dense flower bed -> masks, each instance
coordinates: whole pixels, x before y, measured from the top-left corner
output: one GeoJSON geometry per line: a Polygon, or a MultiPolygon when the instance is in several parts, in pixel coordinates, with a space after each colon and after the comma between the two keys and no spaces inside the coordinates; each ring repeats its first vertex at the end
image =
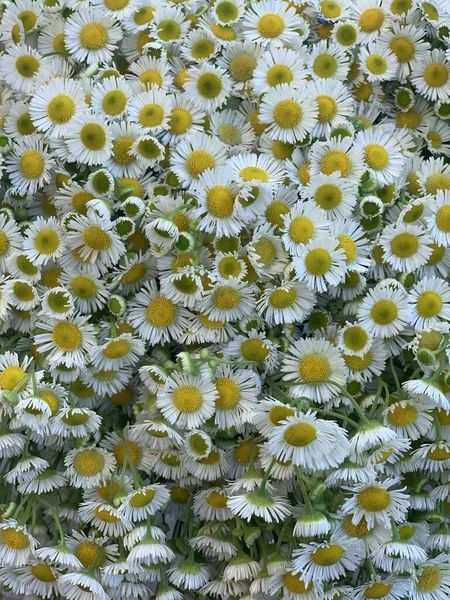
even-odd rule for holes
{"type": "Polygon", "coordinates": [[[0,164],[1,174],[0,239],[0,590],[4,599],[93,600],[366,600],[448,600],[450,593],[450,6],[449,0],[214,0],[5,0],[0,7],[0,164]]]}

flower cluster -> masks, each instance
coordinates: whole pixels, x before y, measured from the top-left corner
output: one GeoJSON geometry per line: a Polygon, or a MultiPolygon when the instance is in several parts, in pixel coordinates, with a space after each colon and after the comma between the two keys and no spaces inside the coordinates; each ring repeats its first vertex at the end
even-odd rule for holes
{"type": "Polygon", "coordinates": [[[447,600],[450,594],[450,2],[440,0],[2,0],[0,32],[0,594],[10,600],[447,600]]]}

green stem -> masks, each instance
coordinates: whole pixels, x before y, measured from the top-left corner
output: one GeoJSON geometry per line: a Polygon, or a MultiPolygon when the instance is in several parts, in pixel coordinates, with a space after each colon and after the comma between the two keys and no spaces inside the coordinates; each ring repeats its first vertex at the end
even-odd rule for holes
{"type": "Polygon", "coordinates": [[[304,479],[304,477],[299,468],[300,467],[295,467],[295,471],[297,475],[297,478],[304,502],[307,509],[309,511],[313,510],[312,504],[307,491],[306,485],[304,479]]]}
{"type": "Polygon", "coordinates": [[[399,381],[396,369],[392,357],[390,357],[389,360],[390,369],[393,376],[397,391],[398,396],[400,400],[402,397],[402,390],[401,385],[399,381]]]}
{"type": "Polygon", "coordinates": [[[274,458],[269,465],[265,473],[261,483],[260,491],[263,493],[265,492],[265,488],[271,471],[276,462],[276,459],[274,458]]]}
{"type": "Polygon", "coordinates": [[[438,417],[438,413],[437,409],[433,409],[433,421],[436,434],[436,442],[439,443],[442,441],[441,425],[438,417]]]}
{"type": "Polygon", "coordinates": [[[312,406],[311,409],[316,412],[326,415],[341,419],[342,420],[345,427],[346,427],[348,423],[352,425],[353,427],[358,428],[360,427],[360,424],[355,421],[349,417],[345,415],[332,411],[330,411],[326,409],[322,409],[318,407],[312,406]]]}

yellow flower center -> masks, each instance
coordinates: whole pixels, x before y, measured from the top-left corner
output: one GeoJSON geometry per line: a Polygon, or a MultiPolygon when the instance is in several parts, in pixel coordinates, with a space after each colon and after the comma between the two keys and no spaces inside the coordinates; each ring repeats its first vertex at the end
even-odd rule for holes
{"type": "Polygon", "coordinates": [[[417,311],[421,317],[430,318],[438,315],[442,307],[443,302],[441,297],[436,292],[430,291],[426,291],[419,295],[417,301],[417,311]]]}
{"type": "Polygon", "coordinates": [[[35,294],[33,288],[30,284],[22,282],[16,282],[13,287],[14,293],[17,299],[23,302],[27,302],[31,301],[35,298],[35,294]]]}
{"type": "Polygon", "coordinates": [[[342,522],[344,530],[349,537],[361,539],[365,537],[370,533],[370,529],[368,528],[366,520],[364,516],[355,526],[352,521],[353,515],[350,514],[345,516],[342,522]]]}
{"type": "Polygon", "coordinates": [[[155,127],[161,124],[163,120],[164,116],[164,111],[162,107],[158,104],[148,104],[141,108],[139,115],[139,122],[142,126],[147,127],[155,127]]]}
{"type": "Polygon", "coordinates": [[[68,322],[62,322],[55,325],[52,334],[52,340],[57,348],[67,352],[73,351],[79,348],[82,344],[83,338],[82,333],[76,325],[68,322]]]}
{"type": "Polygon", "coordinates": [[[409,540],[413,536],[416,531],[416,527],[412,525],[408,524],[399,527],[398,529],[400,537],[403,540],[409,540]]]}
{"type": "Polygon", "coordinates": [[[416,236],[408,232],[404,232],[395,236],[390,243],[391,250],[394,255],[404,259],[410,257],[415,254],[419,246],[418,240],[416,236]]]}
{"type": "Polygon", "coordinates": [[[84,299],[89,299],[94,297],[96,292],[96,286],[94,282],[89,278],[85,276],[77,276],[72,280],[71,285],[71,289],[74,294],[79,298],[84,299]]]}
{"type": "Polygon", "coordinates": [[[269,178],[268,175],[264,169],[254,166],[248,166],[241,169],[239,174],[242,180],[245,182],[256,180],[254,181],[268,182],[269,178]]]}
{"type": "Polygon", "coordinates": [[[232,191],[229,187],[222,185],[218,185],[209,189],[206,195],[206,202],[209,213],[217,218],[227,218],[231,216],[234,209],[235,197],[232,191]]]}
{"type": "Polygon", "coordinates": [[[336,102],[333,97],[324,95],[319,95],[316,99],[318,106],[318,118],[319,122],[327,122],[331,121],[337,112],[337,106],[336,102]]]}
{"type": "Polygon", "coordinates": [[[133,144],[134,140],[131,136],[120,136],[113,141],[112,150],[113,158],[116,163],[123,165],[127,165],[132,163],[136,161],[136,157],[131,153],[131,148],[133,144]]]}
{"type": "Polygon", "coordinates": [[[435,195],[438,190],[442,190],[442,191],[450,189],[450,177],[441,173],[435,173],[427,178],[425,186],[427,193],[435,195]]]}
{"type": "Polygon", "coordinates": [[[306,355],[299,361],[298,368],[298,372],[301,378],[305,381],[314,381],[328,378],[331,373],[330,365],[328,360],[324,355],[317,353],[311,353],[306,355]]]}
{"type": "Polygon", "coordinates": [[[190,385],[183,385],[175,389],[173,393],[173,402],[178,411],[182,413],[193,413],[199,410],[203,403],[203,397],[200,391],[197,387],[190,385]]]}
{"type": "Polygon", "coordinates": [[[263,340],[257,339],[249,339],[244,341],[241,345],[240,351],[244,359],[253,361],[262,362],[268,357],[269,351],[266,345],[263,340]]]}
{"type": "Polygon", "coordinates": [[[235,277],[239,276],[242,272],[242,268],[241,263],[238,258],[233,256],[229,256],[221,259],[219,264],[218,269],[220,273],[224,279],[228,279],[231,277],[235,277]]]}
{"type": "Polygon", "coordinates": [[[344,359],[346,364],[350,369],[358,371],[362,371],[368,367],[372,361],[373,354],[370,350],[362,356],[364,357],[353,356],[351,355],[344,355],[344,359]]]}
{"type": "Polygon", "coordinates": [[[108,40],[108,34],[106,28],[102,25],[98,23],[87,23],[81,30],[79,35],[79,39],[82,46],[86,49],[92,51],[98,50],[104,47],[108,40]]]}
{"type": "Polygon", "coordinates": [[[70,410],[62,417],[62,421],[67,425],[72,426],[77,426],[85,424],[89,419],[89,415],[86,413],[75,412],[74,410],[70,410]]]}
{"type": "Polygon", "coordinates": [[[26,112],[20,115],[16,122],[16,126],[18,131],[21,135],[28,135],[34,133],[36,129],[35,128],[31,120],[30,113],[26,112]]]}
{"type": "Polygon", "coordinates": [[[450,205],[445,205],[441,207],[436,211],[436,224],[438,229],[446,233],[450,232],[450,205]]]}
{"type": "Polygon", "coordinates": [[[443,447],[439,446],[433,449],[430,449],[427,453],[427,458],[433,461],[439,462],[443,461],[447,461],[450,457],[450,446],[447,445],[443,447]]]}
{"type": "Polygon", "coordinates": [[[380,300],[375,302],[371,310],[371,317],[376,324],[381,325],[386,325],[391,323],[397,318],[398,310],[396,305],[393,301],[389,300],[380,300]]]}
{"type": "Polygon", "coordinates": [[[329,545],[331,546],[318,548],[311,554],[311,560],[316,564],[322,566],[330,566],[335,564],[340,561],[344,554],[344,550],[341,545],[335,544],[329,545]]]}
{"type": "Polygon", "coordinates": [[[412,0],[393,0],[390,7],[391,13],[397,16],[403,15],[404,17],[412,7],[412,0]]]}
{"type": "Polygon", "coordinates": [[[181,28],[179,24],[175,20],[171,19],[167,19],[162,21],[158,24],[158,34],[161,39],[166,42],[176,39],[180,36],[181,32],[181,28]]]}
{"type": "Polygon", "coordinates": [[[257,26],[258,31],[262,38],[274,38],[279,36],[283,33],[285,26],[283,19],[278,15],[269,13],[262,16],[259,20],[257,26]]]}
{"type": "Polygon", "coordinates": [[[357,498],[357,502],[360,508],[369,512],[380,512],[386,509],[390,505],[391,497],[388,491],[381,487],[377,486],[370,486],[359,492],[357,498]]]}
{"type": "Polygon", "coordinates": [[[19,167],[22,174],[25,178],[30,179],[34,179],[38,178],[43,174],[45,167],[45,160],[41,153],[37,151],[30,150],[24,152],[20,158],[19,163],[19,167]]]}
{"type": "Polygon", "coordinates": [[[71,119],[75,113],[76,108],[75,103],[71,97],[65,94],[61,94],[54,97],[49,103],[47,107],[47,113],[49,117],[54,123],[61,124],[67,123],[71,119]]]}
{"type": "Polygon", "coordinates": [[[52,254],[59,248],[60,244],[60,240],[57,232],[51,229],[43,229],[36,235],[35,240],[35,247],[40,254],[52,254]]]}
{"type": "Polygon", "coordinates": [[[82,144],[88,149],[93,151],[102,149],[106,143],[106,134],[104,128],[100,125],[96,123],[88,123],[82,127],[80,134],[80,139],[82,144]]]}
{"type": "Polygon", "coordinates": [[[376,54],[372,54],[367,57],[366,62],[366,67],[372,74],[377,75],[381,75],[385,73],[388,65],[386,59],[380,55],[376,54]]]}
{"type": "Polygon", "coordinates": [[[144,84],[148,89],[152,85],[156,85],[157,87],[161,87],[163,80],[160,72],[156,70],[152,69],[147,70],[142,72],[139,76],[139,81],[144,84]]]}
{"type": "Polygon", "coordinates": [[[40,65],[39,61],[34,56],[28,55],[22,55],[17,58],[15,65],[17,72],[24,78],[31,78],[39,71],[40,65]]]}
{"type": "Polygon", "coordinates": [[[289,229],[289,236],[294,243],[299,244],[306,244],[314,236],[315,230],[314,224],[310,218],[305,216],[296,216],[291,222],[289,229]]]}
{"type": "Polygon", "coordinates": [[[218,397],[215,403],[216,409],[223,410],[229,410],[234,408],[239,403],[240,397],[240,390],[236,382],[229,378],[219,378],[214,381],[214,384],[218,393],[218,397]]]}
{"type": "Polygon", "coordinates": [[[56,394],[49,390],[44,390],[39,392],[39,398],[43,400],[49,407],[51,411],[51,415],[54,416],[58,412],[60,405],[60,400],[56,394]]]}
{"type": "Polygon", "coordinates": [[[111,245],[111,238],[108,232],[103,229],[99,226],[88,226],[83,232],[82,236],[84,244],[91,249],[99,252],[107,250],[111,245]]]}
{"type": "Polygon", "coordinates": [[[207,495],[206,501],[208,505],[214,508],[222,509],[227,507],[227,499],[226,495],[216,491],[212,491],[207,495]]]}
{"type": "Polygon", "coordinates": [[[186,162],[186,168],[191,177],[196,178],[201,174],[207,169],[213,168],[215,165],[215,160],[211,154],[203,150],[194,150],[188,155],[186,162]]]}
{"type": "Polygon", "coordinates": [[[170,496],[172,501],[179,504],[186,504],[189,500],[191,496],[190,491],[184,488],[175,487],[170,490],[170,496]]]}
{"type": "Polygon", "coordinates": [[[297,595],[304,594],[308,594],[312,590],[314,586],[312,582],[307,585],[305,583],[299,574],[286,573],[283,577],[283,585],[287,590],[293,594],[297,595]]]}
{"type": "Polygon", "coordinates": [[[307,270],[309,274],[320,277],[326,274],[329,270],[331,266],[332,262],[330,253],[326,249],[318,248],[313,250],[309,251],[305,259],[305,265],[307,270]]]}
{"type": "Polygon", "coordinates": [[[26,549],[29,547],[29,540],[27,535],[23,531],[15,529],[14,527],[7,527],[0,530],[0,538],[2,543],[7,547],[13,550],[17,550],[18,551],[26,549]]]}
{"type": "Polygon", "coordinates": [[[279,127],[286,128],[294,128],[299,124],[302,118],[302,109],[299,103],[293,100],[286,99],[278,103],[275,107],[273,115],[274,121],[279,127]]]}
{"type": "Polygon", "coordinates": [[[103,111],[107,114],[111,116],[116,116],[120,114],[125,110],[127,103],[127,96],[123,91],[119,90],[113,90],[107,93],[106,93],[102,100],[102,105],[103,111]]]}
{"type": "Polygon", "coordinates": [[[211,56],[214,51],[214,46],[213,42],[208,39],[204,39],[196,42],[191,46],[191,51],[193,58],[198,59],[205,59],[211,56]]]}
{"type": "Polygon", "coordinates": [[[176,135],[182,135],[191,127],[192,123],[192,118],[190,112],[183,108],[174,108],[171,113],[168,122],[170,131],[176,135]]]}
{"type": "MultiPolygon", "coordinates": [[[[233,452],[233,456],[236,461],[241,464],[249,464],[250,458],[250,453],[251,447],[250,442],[247,440],[242,442],[236,446],[233,452]]],[[[253,449],[254,454],[254,458],[256,461],[259,457],[260,452],[258,444],[254,444],[253,449]]]]}
{"type": "Polygon", "coordinates": [[[151,488],[135,493],[129,502],[131,507],[137,508],[141,508],[147,506],[152,501],[156,494],[156,490],[151,488]]]}
{"type": "Polygon", "coordinates": [[[336,72],[338,65],[337,60],[330,54],[322,54],[317,57],[314,61],[313,66],[314,73],[320,78],[329,78],[333,77],[336,72]]]}
{"type": "Polygon", "coordinates": [[[105,458],[97,449],[84,449],[75,456],[73,463],[74,468],[80,475],[90,477],[94,476],[101,472],[105,465],[105,458]]]}
{"type": "Polygon", "coordinates": [[[220,453],[213,450],[210,453],[207,457],[197,460],[201,464],[210,465],[214,465],[219,463],[220,461],[220,453]]]}
{"type": "Polygon", "coordinates": [[[127,7],[129,4],[129,0],[104,0],[105,7],[109,10],[112,11],[120,11],[127,7]]]}
{"type": "Polygon", "coordinates": [[[381,28],[383,24],[385,19],[385,15],[384,11],[380,8],[369,8],[362,12],[359,18],[358,23],[360,29],[365,33],[372,33],[377,31],[381,28]]]}
{"type": "Polygon", "coordinates": [[[357,31],[355,27],[351,24],[345,24],[343,25],[339,25],[336,31],[336,38],[339,44],[345,47],[352,46],[356,42],[357,36],[357,31]]]}
{"type": "Polygon", "coordinates": [[[142,456],[142,451],[138,443],[128,440],[126,444],[123,440],[117,444],[114,449],[114,455],[116,459],[118,464],[123,467],[126,459],[127,463],[131,460],[134,465],[138,464],[142,456]]]}
{"type": "Polygon", "coordinates": [[[387,584],[379,582],[371,585],[366,588],[363,593],[363,598],[370,600],[374,600],[381,599],[388,596],[393,587],[393,584],[387,584]]]}
{"type": "Polygon", "coordinates": [[[262,264],[266,267],[268,267],[273,264],[276,258],[276,248],[274,243],[268,238],[262,238],[253,244],[253,246],[255,253],[258,257],[258,262],[262,264]]]}
{"type": "Polygon", "coordinates": [[[290,288],[286,290],[282,289],[273,291],[270,296],[269,301],[271,306],[277,309],[285,309],[293,305],[297,298],[297,293],[295,288],[290,288]]]}
{"type": "Polygon", "coordinates": [[[93,512],[98,519],[106,523],[116,523],[120,521],[120,518],[112,514],[111,510],[106,508],[99,507],[95,507],[93,511],[93,512]]]}
{"type": "Polygon", "coordinates": [[[79,543],[76,547],[74,553],[75,555],[85,568],[90,568],[95,563],[99,568],[103,565],[105,561],[105,551],[100,545],[93,541],[89,540],[84,540],[79,543]]]}
{"type": "Polygon", "coordinates": [[[389,164],[389,154],[382,145],[376,144],[368,144],[364,150],[364,154],[365,160],[369,168],[376,170],[382,170],[386,168],[389,164]]]}
{"type": "Polygon", "coordinates": [[[327,175],[331,175],[333,172],[338,171],[342,177],[346,177],[349,175],[352,165],[350,158],[345,152],[337,150],[326,152],[326,154],[322,157],[320,164],[321,172],[327,175]]]}
{"type": "Polygon", "coordinates": [[[352,263],[356,259],[357,255],[357,247],[355,241],[348,235],[340,234],[336,236],[339,241],[338,247],[344,250],[346,257],[346,264],[348,265],[352,263]]]}
{"type": "Polygon", "coordinates": [[[59,33],[54,36],[53,41],[53,50],[56,52],[60,52],[62,53],[66,51],[65,41],[65,37],[64,33],[59,33]]]}
{"type": "Polygon", "coordinates": [[[168,327],[175,321],[177,312],[175,304],[170,299],[162,297],[158,297],[151,302],[147,308],[145,313],[146,319],[152,326],[159,327],[168,327]]]}
{"type": "Polygon", "coordinates": [[[103,354],[106,358],[113,359],[119,359],[125,357],[129,353],[131,349],[131,345],[129,341],[125,339],[120,339],[109,342],[108,346],[103,350],[103,354]]]}
{"type": "Polygon", "coordinates": [[[198,78],[197,83],[197,90],[199,94],[203,97],[207,99],[213,99],[220,95],[223,88],[223,84],[221,78],[217,75],[213,73],[204,73],[198,78]]]}
{"type": "Polygon", "coordinates": [[[421,594],[430,594],[440,586],[442,579],[442,573],[438,565],[427,565],[422,568],[420,575],[418,575],[416,581],[415,586],[421,594]]]}
{"type": "Polygon", "coordinates": [[[230,310],[235,308],[240,305],[241,298],[240,293],[235,289],[229,286],[222,286],[214,292],[213,299],[213,304],[218,308],[222,310],[230,310]]]}
{"type": "Polygon", "coordinates": [[[87,211],[86,204],[95,197],[92,193],[81,191],[73,194],[71,203],[74,210],[82,214],[86,214],[87,211]]]}
{"type": "Polygon", "coordinates": [[[425,70],[423,75],[424,79],[428,86],[435,88],[444,86],[447,83],[449,75],[446,67],[442,64],[438,63],[434,63],[427,66],[425,70]]]}
{"type": "Polygon", "coordinates": [[[286,420],[289,416],[293,416],[295,413],[294,409],[286,406],[276,405],[269,410],[268,416],[269,420],[273,425],[278,426],[282,420],[286,420]]]}
{"type": "Polygon", "coordinates": [[[357,325],[353,325],[347,329],[344,333],[343,338],[344,343],[347,348],[353,351],[361,351],[366,345],[368,341],[368,335],[366,331],[357,325]]]}
{"type": "Polygon", "coordinates": [[[322,0],[320,3],[320,10],[324,18],[329,19],[334,19],[338,18],[341,14],[341,9],[340,5],[332,0],[322,0]]]}
{"type": "Polygon", "coordinates": [[[414,58],[415,52],[415,46],[413,41],[408,38],[404,37],[397,37],[392,40],[389,46],[392,52],[396,55],[397,59],[400,63],[405,63],[414,58]]]}
{"type": "Polygon", "coordinates": [[[31,565],[30,570],[33,576],[38,580],[43,582],[48,583],[56,581],[57,577],[53,572],[50,566],[44,563],[39,564],[31,565]]]}

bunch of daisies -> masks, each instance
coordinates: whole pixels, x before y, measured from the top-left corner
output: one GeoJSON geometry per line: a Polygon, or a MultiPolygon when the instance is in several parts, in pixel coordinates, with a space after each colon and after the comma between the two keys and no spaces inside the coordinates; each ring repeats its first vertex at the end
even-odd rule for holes
{"type": "Polygon", "coordinates": [[[0,596],[12,600],[449,600],[450,587],[450,2],[444,0],[1,0],[0,15],[0,596]]]}

